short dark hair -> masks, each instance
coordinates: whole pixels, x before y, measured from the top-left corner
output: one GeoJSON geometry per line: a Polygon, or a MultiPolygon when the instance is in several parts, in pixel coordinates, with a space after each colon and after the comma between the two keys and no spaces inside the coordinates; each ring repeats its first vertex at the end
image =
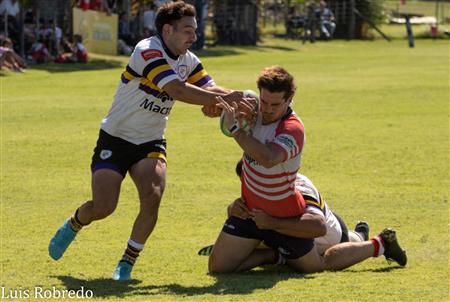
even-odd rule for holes
{"type": "Polygon", "coordinates": [[[257,80],[257,86],[260,91],[263,88],[271,92],[285,92],[285,98],[288,99],[294,95],[296,88],[293,76],[290,74],[283,68],[279,66],[275,65],[275,66],[268,67],[262,70],[257,80]]]}
{"type": "Polygon", "coordinates": [[[155,24],[158,34],[162,34],[163,25],[168,24],[173,25],[177,21],[185,17],[196,17],[196,10],[193,6],[182,1],[178,1],[176,2],[170,2],[163,5],[158,9],[157,14],[155,20],[155,24]]]}

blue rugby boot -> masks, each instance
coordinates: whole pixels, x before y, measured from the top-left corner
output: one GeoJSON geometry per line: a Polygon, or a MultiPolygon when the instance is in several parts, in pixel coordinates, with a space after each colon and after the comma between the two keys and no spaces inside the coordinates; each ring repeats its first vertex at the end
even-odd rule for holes
{"type": "Polygon", "coordinates": [[[54,236],[50,241],[48,248],[49,254],[54,260],[60,259],[70,244],[75,238],[77,233],[71,228],[70,223],[70,219],[69,217],[58,230],[54,236]]]}
{"type": "Polygon", "coordinates": [[[113,274],[112,279],[118,281],[127,281],[131,279],[131,272],[133,268],[133,265],[126,261],[124,261],[120,260],[113,274]]]}

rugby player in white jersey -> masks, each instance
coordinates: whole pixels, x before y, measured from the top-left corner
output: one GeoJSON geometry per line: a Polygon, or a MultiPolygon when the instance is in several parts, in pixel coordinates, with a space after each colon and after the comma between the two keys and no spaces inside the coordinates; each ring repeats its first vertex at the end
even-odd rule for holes
{"type": "Polygon", "coordinates": [[[369,241],[350,243],[342,243],[324,251],[327,239],[338,243],[340,232],[333,232],[329,239],[327,235],[328,228],[326,218],[330,219],[330,213],[323,212],[324,204],[320,199],[317,191],[306,177],[297,178],[297,172],[300,166],[300,158],[305,138],[303,124],[290,107],[295,88],[292,76],[278,65],[263,70],[257,81],[257,85],[260,92],[260,113],[255,125],[248,132],[240,128],[240,124],[236,119],[239,106],[221,101],[218,106],[225,112],[224,124],[244,152],[241,178],[242,188],[242,201],[246,204],[240,209],[249,215],[239,217],[232,215],[227,219],[211,253],[208,266],[210,273],[222,273],[244,271],[260,265],[277,262],[280,256],[285,259],[288,265],[300,272],[315,272],[327,269],[341,269],[372,256],[384,255],[402,265],[406,265],[406,253],[399,247],[394,231],[387,229],[369,241]],[[257,248],[262,242],[273,249],[261,249],[257,248]],[[321,249],[318,241],[315,245],[314,238],[324,238],[321,249]],[[305,195],[305,190],[297,189],[300,185],[312,192],[305,195]],[[305,211],[307,206],[315,205],[316,210],[305,211]],[[317,195],[315,200],[310,197],[306,203],[304,196],[317,195]],[[362,246],[355,250],[354,244],[362,246]]]}
{"type": "MultiPolygon", "coordinates": [[[[159,205],[165,186],[166,162],[166,143],[164,136],[167,120],[176,99],[188,103],[210,107],[217,103],[216,96],[223,96],[228,100],[239,99],[239,93],[231,93],[227,90],[216,86],[212,78],[207,74],[200,61],[188,48],[196,41],[196,27],[195,10],[193,6],[180,1],[167,3],[159,8],[155,21],[158,35],[140,41],[135,48],[123,73],[111,108],[101,124],[99,137],[92,160],[92,199],[81,205],[70,218],[66,220],[51,240],[49,246],[49,255],[56,260],[60,258],[81,228],[97,220],[103,219],[113,213],[117,205],[122,182],[128,171],[136,187],[140,201],[140,211],[134,223],[127,247],[113,274],[114,280],[127,280],[131,278],[131,271],[138,255],[143,248],[157,221],[159,205]]],[[[97,251],[102,250],[100,245],[97,251]]]]}

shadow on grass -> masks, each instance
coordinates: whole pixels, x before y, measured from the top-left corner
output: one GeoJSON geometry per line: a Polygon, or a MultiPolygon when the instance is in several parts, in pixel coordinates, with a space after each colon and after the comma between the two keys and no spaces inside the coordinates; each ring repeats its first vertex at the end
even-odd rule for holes
{"type": "Polygon", "coordinates": [[[123,63],[119,61],[112,60],[96,59],[95,58],[88,61],[90,62],[85,64],[83,63],[63,63],[59,64],[55,63],[39,64],[30,66],[31,69],[40,70],[45,70],[52,73],[63,72],[83,71],[98,70],[116,68],[121,67],[123,63]]]}
{"type": "Polygon", "coordinates": [[[194,52],[200,59],[206,57],[212,57],[229,56],[238,55],[242,53],[238,48],[229,46],[215,47],[217,46],[211,46],[209,47],[204,49],[198,50],[194,50],[194,52]]]}
{"type": "Polygon", "coordinates": [[[255,48],[258,49],[262,50],[267,49],[276,50],[287,51],[297,51],[298,49],[290,47],[280,46],[266,45],[262,45],[255,48]]]}
{"type": "Polygon", "coordinates": [[[407,267],[395,266],[390,266],[381,268],[374,269],[356,270],[349,270],[347,269],[344,271],[349,272],[359,273],[362,272],[369,272],[380,273],[389,272],[395,270],[401,269],[405,269],[407,267]]]}
{"type": "Polygon", "coordinates": [[[138,286],[143,281],[137,280],[133,280],[126,282],[119,282],[104,278],[88,280],[79,279],[69,276],[52,276],[63,282],[64,286],[68,289],[80,289],[82,285],[85,290],[92,290],[95,297],[99,298],[114,297],[123,297],[133,295],[165,295],[188,296],[193,296],[209,294],[216,295],[235,295],[250,294],[257,289],[270,289],[280,281],[286,280],[291,278],[304,279],[310,279],[315,277],[311,275],[305,275],[296,273],[291,270],[283,268],[270,268],[266,269],[237,274],[217,275],[212,276],[216,279],[214,285],[202,286],[186,286],[174,283],[163,285],[138,286]]]}
{"type": "Polygon", "coordinates": [[[211,57],[228,56],[239,55],[243,53],[243,51],[249,50],[258,51],[274,50],[287,51],[296,51],[297,49],[289,47],[269,45],[247,46],[239,47],[241,46],[225,46],[213,45],[208,48],[200,50],[194,50],[195,54],[201,58],[206,57],[211,57]]]}
{"type": "Polygon", "coordinates": [[[67,290],[73,289],[74,290],[79,290],[83,286],[85,290],[92,290],[95,297],[107,297],[111,296],[118,297],[124,297],[126,294],[131,293],[138,289],[138,287],[133,287],[143,282],[139,280],[133,280],[122,282],[118,282],[111,279],[101,278],[88,280],[80,279],[69,276],[51,276],[58,279],[63,283],[67,290]]]}

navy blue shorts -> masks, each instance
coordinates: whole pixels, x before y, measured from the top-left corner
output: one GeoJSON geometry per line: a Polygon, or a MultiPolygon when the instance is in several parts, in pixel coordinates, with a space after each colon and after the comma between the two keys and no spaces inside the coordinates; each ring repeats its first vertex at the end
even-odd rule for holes
{"type": "Polygon", "coordinates": [[[117,171],[124,177],[132,165],[145,158],[160,158],[166,161],[166,142],[164,139],[160,140],[156,140],[137,145],[117,137],[109,135],[109,134],[101,129],[99,135],[92,159],[91,168],[92,173],[100,169],[111,169],[117,171]]]}
{"type": "Polygon", "coordinates": [[[261,240],[267,246],[278,250],[283,257],[287,259],[296,259],[305,255],[312,250],[314,243],[314,239],[309,239],[299,238],[282,234],[272,230],[262,230],[258,228],[253,220],[249,219],[242,219],[231,215],[226,221],[223,227],[222,231],[228,234],[245,238],[261,240]]]}

